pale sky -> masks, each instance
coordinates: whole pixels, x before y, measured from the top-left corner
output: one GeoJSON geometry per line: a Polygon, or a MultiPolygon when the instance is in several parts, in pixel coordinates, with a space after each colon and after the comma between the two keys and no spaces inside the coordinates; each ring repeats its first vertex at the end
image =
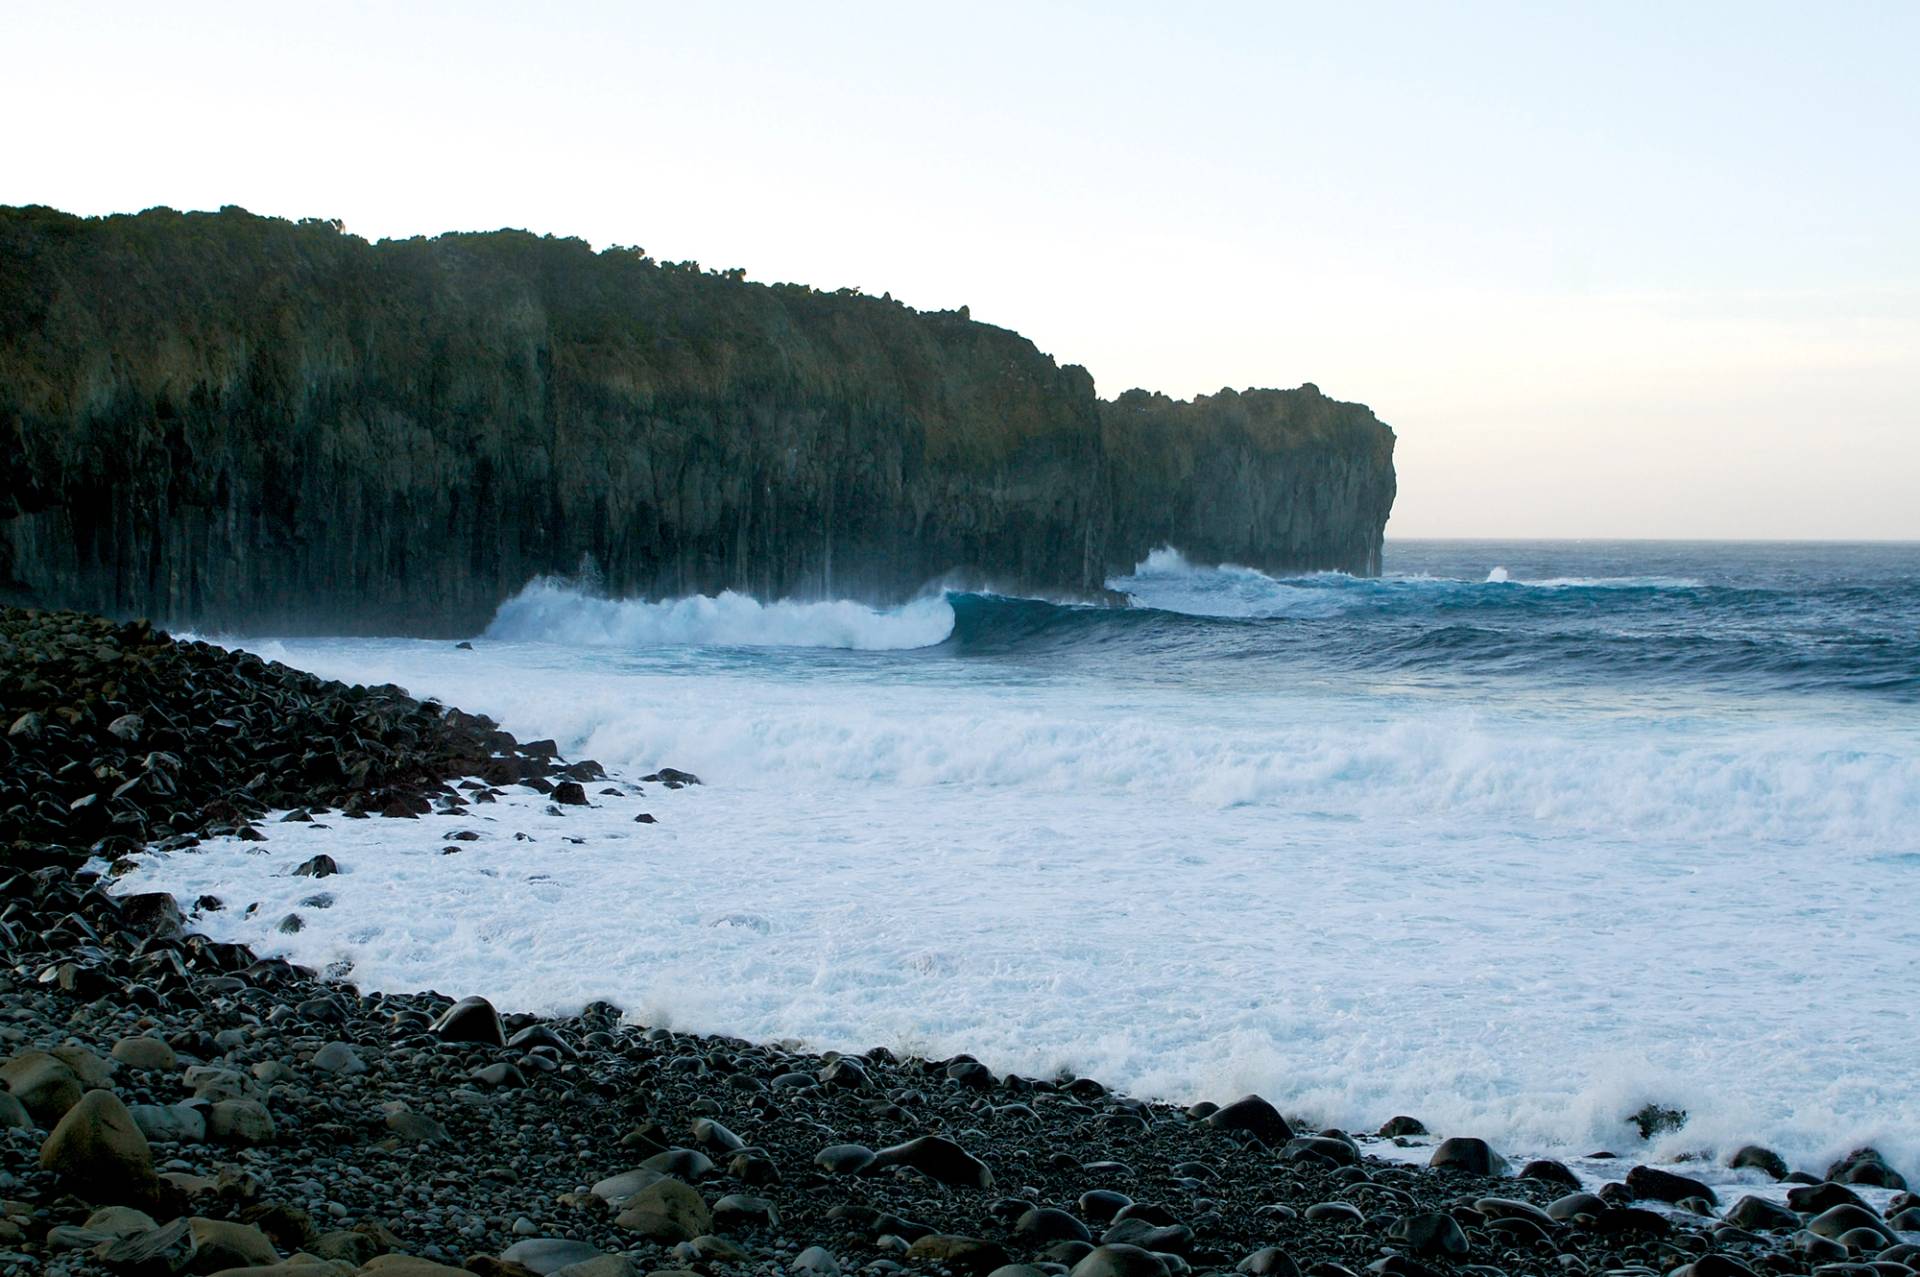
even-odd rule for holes
{"type": "Polygon", "coordinates": [[[1920,3],[1012,4],[37,4],[0,0],[0,204],[42,203],[81,213],[241,205],[265,215],[338,217],[367,238],[518,226],[831,288],[848,284],[1017,329],[1061,361],[1086,364],[1106,397],[1137,385],[1185,397],[1223,387],[1319,385],[1332,396],[1365,402],[1397,430],[1400,489],[1390,536],[1920,537],[1920,3]]]}

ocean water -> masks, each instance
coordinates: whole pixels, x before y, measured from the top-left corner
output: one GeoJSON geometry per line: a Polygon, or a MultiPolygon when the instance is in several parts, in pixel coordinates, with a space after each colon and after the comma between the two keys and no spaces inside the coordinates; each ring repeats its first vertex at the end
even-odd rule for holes
{"type": "Polygon", "coordinates": [[[362,986],[486,994],[507,1007],[557,1011],[606,997],[647,1023],[836,1047],[972,1053],[999,1070],[1085,1073],[1155,1098],[1227,1100],[1255,1090],[1308,1121],[1366,1131],[1399,1112],[1523,1155],[1610,1151],[1658,1161],[1763,1141],[1810,1169],[1863,1142],[1920,1171],[1920,545],[1390,542],[1381,580],[1196,568],[1163,551],[1111,584],[1135,600],[1127,610],[949,593],[878,611],[852,602],[616,601],[537,581],[506,605],[470,652],[439,641],[221,639],[335,678],[396,682],[605,763],[622,793],[560,817],[531,794],[459,817],[274,826],[267,844],[218,843],[149,861],[127,884],[227,900],[202,926],[317,966],[348,962],[362,986]],[[1627,1117],[1650,1101],[1687,1111],[1684,1127],[1644,1144],[1627,1117]],[[704,785],[673,791],[637,779],[663,764],[699,773],[704,785]],[[288,872],[319,849],[344,867],[321,885],[288,872]],[[308,925],[289,937],[273,924],[296,909],[308,925]],[[454,826],[482,835],[440,855],[454,826]]]}

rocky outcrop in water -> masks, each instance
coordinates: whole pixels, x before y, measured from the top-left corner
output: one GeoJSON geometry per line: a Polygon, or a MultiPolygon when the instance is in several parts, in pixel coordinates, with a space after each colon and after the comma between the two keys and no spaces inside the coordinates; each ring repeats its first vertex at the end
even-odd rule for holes
{"type": "Polygon", "coordinates": [[[903,597],[949,574],[1013,590],[1086,594],[1164,540],[1198,560],[1233,558],[1271,568],[1373,570],[1392,493],[1391,433],[1365,409],[1302,391],[1226,393],[1186,405],[1136,392],[1103,407],[1084,369],[1057,365],[1022,337],[954,312],[919,313],[888,299],[775,284],[514,231],[366,244],[329,222],[159,211],[96,220],[34,208],[0,210],[0,596],[209,626],[439,634],[475,631],[528,578],[593,565],[612,593],[658,595],[738,589],[759,595],[903,597]]]}
{"type": "Polygon", "coordinates": [[[1118,569],[1137,561],[1141,549],[1171,544],[1195,562],[1240,564],[1274,572],[1329,570],[1376,576],[1380,570],[1384,526],[1395,495],[1392,434],[1365,406],[1331,400],[1310,384],[1295,390],[1227,390],[1186,402],[1135,389],[1102,406],[1103,436],[1112,476],[1112,545],[1121,552],[1112,565],[1118,569]]]}

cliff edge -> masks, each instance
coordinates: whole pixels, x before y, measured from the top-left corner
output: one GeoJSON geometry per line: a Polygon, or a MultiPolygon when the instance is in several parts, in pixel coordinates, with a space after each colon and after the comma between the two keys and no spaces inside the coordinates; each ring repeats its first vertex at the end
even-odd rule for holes
{"type": "Polygon", "coordinates": [[[761,596],[900,598],[954,574],[1007,590],[1094,595],[1108,573],[1166,542],[1198,561],[1229,559],[1268,568],[1374,571],[1392,494],[1391,433],[1365,409],[1302,391],[1225,393],[1184,404],[1135,391],[1103,406],[1084,368],[1058,365],[1022,337],[954,312],[917,312],[889,299],[780,284],[514,230],[368,244],[331,222],[164,210],[88,220],[37,207],[0,210],[0,596],[14,601],[254,630],[459,634],[481,629],[499,603],[533,576],[594,565],[612,593],[656,596],[735,589],[761,596]]]}

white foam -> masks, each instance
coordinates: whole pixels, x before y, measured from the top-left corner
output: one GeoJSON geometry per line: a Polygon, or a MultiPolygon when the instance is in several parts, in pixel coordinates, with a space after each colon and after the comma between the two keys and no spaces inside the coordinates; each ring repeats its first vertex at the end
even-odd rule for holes
{"type": "Polygon", "coordinates": [[[872,651],[913,649],[940,643],[953,631],[954,612],[943,596],[930,596],[895,608],[881,609],[846,600],[808,602],[789,600],[765,603],[731,591],[659,602],[604,599],[563,580],[544,578],[533,581],[501,607],[486,632],[489,638],[628,648],[674,646],[835,648],[872,651]]]}
{"type": "Polygon", "coordinates": [[[272,826],[269,844],[223,844],[151,861],[125,885],[264,902],[258,915],[212,914],[203,926],[317,964],[350,958],[367,986],[485,993],[508,1006],[560,1011],[603,996],[652,1022],[832,1047],[971,1051],[999,1069],[1074,1069],[1150,1095],[1220,1099],[1254,1089],[1312,1120],[1363,1130],[1401,1110],[1521,1153],[1636,1149],[1624,1116],[1648,1100],[1688,1108],[1693,1118],[1659,1153],[1761,1140],[1806,1166],[1869,1141],[1920,1170],[1920,1082],[1911,1069],[1912,898],[1920,865],[1920,730],[1895,718],[1603,711],[1495,700],[1471,710],[1382,689],[1200,688],[1032,673],[1020,662],[599,648],[489,641],[461,653],[440,642],[286,642],[288,659],[331,676],[406,685],[637,775],[666,763],[701,773],[708,787],[645,796],[661,825],[633,825],[633,802],[552,818],[533,797],[473,811],[490,838],[442,858],[439,820],[272,826]],[[342,861],[334,905],[289,937],[271,926],[316,884],[282,875],[321,848],[342,861]]]}
{"type": "Polygon", "coordinates": [[[1275,577],[1253,568],[1230,564],[1209,567],[1192,564],[1178,551],[1165,547],[1154,551],[1129,574],[1109,579],[1108,588],[1127,594],[1136,605],[1198,616],[1257,619],[1326,617],[1396,596],[1438,594],[1443,597],[1484,587],[1542,590],[1681,590],[1702,588],[1698,579],[1670,576],[1558,577],[1533,580],[1514,579],[1506,566],[1494,566],[1480,582],[1420,575],[1367,579],[1331,572],[1275,577]]]}
{"type": "MultiPolygon", "coordinates": [[[[1128,595],[1136,605],[1199,616],[1242,618],[1312,617],[1334,615],[1345,605],[1338,594],[1323,588],[1313,588],[1314,578],[1278,579],[1251,568],[1233,565],[1202,567],[1191,564],[1179,551],[1165,547],[1155,550],[1129,574],[1108,579],[1108,588],[1128,595]]],[[[1332,573],[1319,575],[1321,580],[1348,579],[1332,573]]]]}

